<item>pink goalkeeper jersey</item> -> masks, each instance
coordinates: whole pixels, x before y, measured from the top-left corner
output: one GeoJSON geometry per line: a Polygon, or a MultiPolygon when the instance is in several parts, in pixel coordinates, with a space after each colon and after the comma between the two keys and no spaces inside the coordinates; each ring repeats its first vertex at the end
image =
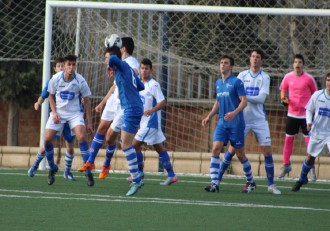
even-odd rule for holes
{"type": "Polygon", "coordinates": [[[285,75],[280,86],[280,90],[288,91],[289,104],[288,109],[288,116],[296,118],[306,118],[306,111],[305,107],[310,99],[312,94],[317,90],[317,86],[315,81],[313,77],[309,74],[305,72],[300,76],[296,76],[293,71],[285,75]]]}

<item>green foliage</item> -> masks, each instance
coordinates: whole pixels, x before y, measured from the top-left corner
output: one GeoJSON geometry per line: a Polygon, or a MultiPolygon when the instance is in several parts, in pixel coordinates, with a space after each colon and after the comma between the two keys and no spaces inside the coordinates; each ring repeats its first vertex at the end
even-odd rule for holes
{"type": "Polygon", "coordinates": [[[36,99],[35,95],[40,91],[41,87],[42,65],[31,62],[23,61],[12,61],[10,62],[1,62],[0,67],[0,98],[5,101],[17,104],[18,105],[23,108],[29,108],[36,99]]]}

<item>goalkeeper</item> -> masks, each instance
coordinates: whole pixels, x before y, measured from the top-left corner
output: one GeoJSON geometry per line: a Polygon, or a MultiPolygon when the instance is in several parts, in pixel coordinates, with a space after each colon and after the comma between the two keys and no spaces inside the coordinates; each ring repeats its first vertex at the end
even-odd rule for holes
{"type": "MultiPolygon", "coordinates": [[[[295,136],[299,131],[300,127],[305,139],[306,147],[309,141],[309,137],[307,128],[306,123],[306,111],[305,107],[311,96],[317,89],[316,83],[313,77],[309,74],[303,70],[305,62],[304,61],[304,57],[300,54],[295,54],[293,62],[293,71],[285,75],[280,86],[281,96],[281,103],[286,107],[288,107],[288,110],[286,124],[286,133],[284,145],[283,150],[283,164],[282,173],[278,177],[279,179],[282,178],[291,171],[290,157],[292,153],[293,143],[295,136]],[[287,94],[289,97],[288,99],[287,94]]],[[[314,171],[312,169],[312,180],[316,180],[315,168],[314,171]]]]}

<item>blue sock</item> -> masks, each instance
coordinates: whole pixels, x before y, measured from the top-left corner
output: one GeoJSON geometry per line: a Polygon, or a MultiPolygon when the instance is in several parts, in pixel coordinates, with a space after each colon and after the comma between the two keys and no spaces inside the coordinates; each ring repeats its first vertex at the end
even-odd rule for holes
{"type": "Polygon", "coordinates": [[[251,165],[248,159],[247,159],[244,161],[240,163],[243,165],[243,170],[246,177],[247,182],[252,183],[254,181],[253,178],[252,172],[251,165]]]}
{"type": "Polygon", "coordinates": [[[227,151],[224,155],[223,160],[220,166],[219,177],[219,181],[221,181],[223,176],[223,175],[229,166],[234,155],[231,155],[229,151],[227,151]]]}
{"type": "Polygon", "coordinates": [[[35,169],[38,169],[40,163],[44,158],[46,155],[46,153],[40,153],[39,150],[36,156],[36,159],[32,167],[35,169]]]}
{"type": "Polygon", "coordinates": [[[51,170],[55,170],[56,166],[54,162],[54,148],[53,144],[47,145],[45,144],[46,157],[48,161],[49,166],[51,170]]]}
{"type": "Polygon", "coordinates": [[[274,184],[274,164],[272,154],[270,156],[266,156],[264,157],[265,163],[265,169],[267,177],[268,182],[268,186],[274,184]]]}
{"type": "Polygon", "coordinates": [[[96,133],[92,141],[89,154],[89,159],[87,160],[91,163],[95,163],[94,162],[99,150],[102,146],[104,141],[105,135],[101,135],[98,133],[96,133]]]}
{"type": "Polygon", "coordinates": [[[217,185],[219,184],[219,178],[220,162],[220,157],[218,156],[211,156],[210,166],[210,170],[211,182],[217,185]]]}
{"type": "Polygon", "coordinates": [[[73,160],[74,156],[74,154],[70,155],[67,153],[65,153],[65,171],[70,172],[71,170],[73,160]]]}
{"type": "Polygon", "coordinates": [[[139,172],[143,172],[144,164],[143,160],[143,156],[142,152],[138,152],[140,153],[136,153],[137,159],[138,168],[139,172]]]}
{"type": "Polygon", "coordinates": [[[128,165],[129,169],[133,182],[139,183],[141,180],[138,169],[137,159],[135,150],[133,146],[130,147],[126,149],[123,149],[123,151],[128,162],[128,165]]]}
{"type": "Polygon", "coordinates": [[[312,167],[313,167],[314,163],[310,165],[307,164],[306,159],[303,163],[302,168],[300,175],[299,181],[302,182],[306,182],[308,178],[307,177],[308,174],[312,167]]]}
{"type": "MultiPolygon", "coordinates": [[[[86,163],[88,160],[89,156],[88,149],[88,145],[87,141],[83,141],[85,142],[80,142],[79,145],[82,158],[84,163],[86,163]]],[[[85,171],[85,173],[86,175],[92,172],[90,171],[92,170],[89,170],[85,171]]]]}
{"type": "Polygon", "coordinates": [[[163,152],[159,154],[159,157],[161,160],[162,165],[166,170],[168,174],[168,177],[174,177],[175,175],[174,171],[173,170],[172,165],[170,161],[170,158],[167,151],[165,149],[163,152]]]}
{"type": "Polygon", "coordinates": [[[111,160],[114,154],[116,148],[116,144],[112,146],[107,145],[106,148],[106,157],[104,163],[104,165],[109,166],[111,162],[111,160]]]}

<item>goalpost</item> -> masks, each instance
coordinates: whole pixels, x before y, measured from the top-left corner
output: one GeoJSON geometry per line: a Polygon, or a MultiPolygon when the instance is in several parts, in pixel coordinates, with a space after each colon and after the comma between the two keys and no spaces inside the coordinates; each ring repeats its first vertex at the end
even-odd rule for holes
{"type": "MultiPolygon", "coordinates": [[[[279,103],[278,87],[283,75],[291,70],[291,57],[297,50],[307,57],[307,70],[317,78],[322,77],[329,68],[330,52],[329,23],[330,9],[312,9],[215,6],[168,4],[152,4],[150,0],[140,0],[135,3],[123,3],[68,1],[52,1],[46,0],[43,64],[43,85],[50,76],[50,62],[57,56],[78,51],[78,70],[87,80],[91,87],[94,107],[106,93],[109,82],[105,75],[105,65],[103,60],[104,40],[105,36],[114,33],[132,37],[135,42],[134,56],[140,60],[146,56],[153,61],[155,78],[160,82],[168,103],[163,123],[166,137],[166,148],[171,151],[210,152],[212,140],[210,137],[216,121],[212,122],[209,128],[202,128],[200,121],[214,104],[214,84],[218,76],[218,60],[221,55],[228,54],[235,58],[234,72],[237,73],[248,68],[247,58],[251,48],[261,48],[267,53],[267,59],[263,69],[271,75],[271,91],[266,104],[274,148],[274,153],[280,153],[284,137],[284,126],[285,110],[279,103]]],[[[42,110],[41,135],[48,117],[48,109],[45,103],[42,110]]],[[[257,152],[255,142],[247,143],[247,152],[257,152]]],[[[99,120],[99,115],[93,115],[95,128],[99,120]]],[[[297,151],[304,147],[302,141],[297,151]]]]}

